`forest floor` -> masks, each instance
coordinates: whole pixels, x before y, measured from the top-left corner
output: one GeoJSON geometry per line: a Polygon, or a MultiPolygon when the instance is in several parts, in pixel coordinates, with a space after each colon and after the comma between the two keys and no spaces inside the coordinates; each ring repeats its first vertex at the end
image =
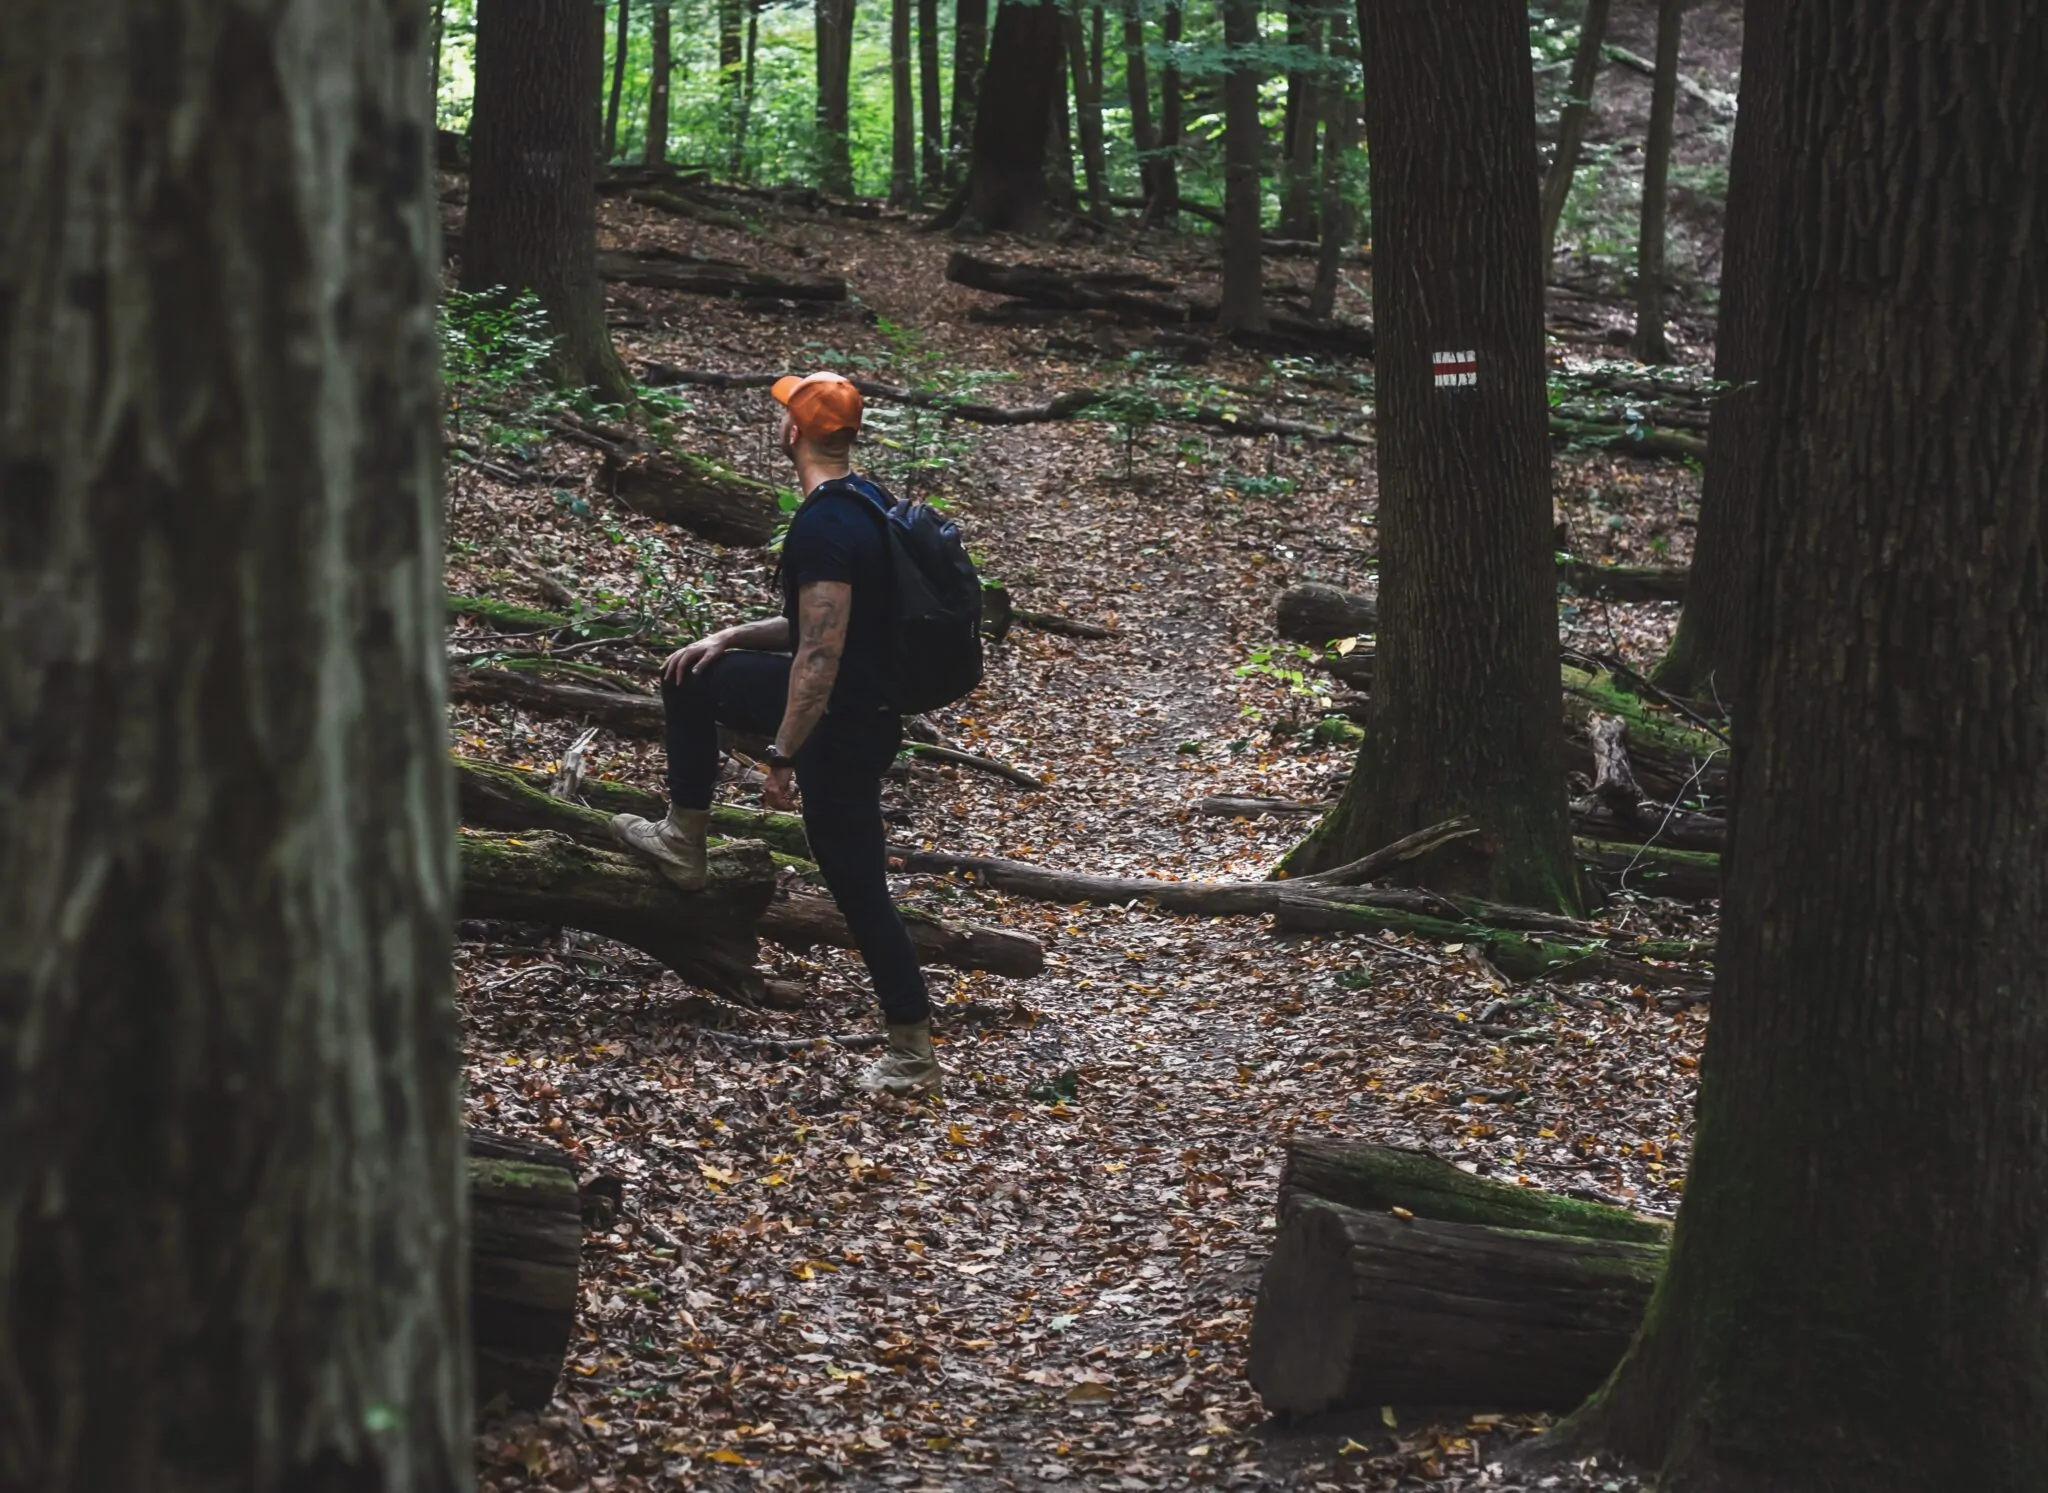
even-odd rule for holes
{"type": "MultiPolygon", "coordinates": [[[[472,1121],[570,1148],[584,1172],[621,1180],[617,1221],[587,1240],[582,1308],[561,1391],[546,1412],[487,1418],[478,1457],[487,1489],[786,1488],[1049,1489],[1502,1487],[1483,1466],[1541,1418],[1380,1414],[1299,1433],[1271,1425],[1243,1377],[1247,1330],[1288,1136],[1325,1132],[1425,1147],[1478,1171],[1669,1214],[1683,1184],[1705,1010],[1616,984],[1502,986],[1459,947],[1364,936],[1281,937],[1261,919],[1180,919],[1141,908],[1048,906],[929,876],[899,877],[901,899],[1043,939],[1048,969],[1028,981],[930,970],[949,1085],[943,1103],[867,1102],[851,1086],[865,1056],[823,1045],[785,1054],[710,1040],[705,1031],[799,1039],[872,1030],[874,1011],[857,958],[766,949],[766,964],[809,992],[798,1010],[742,1008],[701,994],[602,941],[465,923],[457,960],[472,1121]]],[[[1351,748],[1304,731],[1315,711],[1269,673],[1242,671],[1273,639],[1274,598],[1300,579],[1372,585],[1373,453],[1167,429],[1070,422],[999,429],[920,422],[878,402],[866,464],[891,482],[942,494],[1019,605],[1109,625],[1102,641],[1018,629],[992,650],[986,687],[936,722],[949,742],[1028,769],[1045,791],[921,763],[889,789],[897,839],[1087,872],[1181,878],[1263,878],[1306,824],[1196,815],[1206,794],[1328,800],[1350,769],[1351,748]]],[[[1152,356],[1145,332],[1071,320],[1016,329],[969,319],[989,299],[943,280],[948,243],[901,224],[772,211],[750,233],[608,203],[606,239],[847,275],[857,303],[815,317],[614,286],[613,313],[628,360],[758,373],[830,367],[1022,404],[1077,385],[1119,381],[1214,393],[1251,409],[1356,428],[1371,401],[1367,374],[1229,351],[1189,367],[1152,356]]],[[[532,603],[535,565],[590,604],[652,592],[681,629],[771,610],[772,559],[757,550],[722,550],[611,507],[587,449],[555,440],[450,468],[450,589],[532,603]]],[[[1559,543],[1586,557],[1686,562],[1698,479],[1681,465],[1570,451],[1554,467],[1559,543]]],[[[766,395],[681,389],[670,413],[677,443],[780,480],[766,395]]],[[[458,753],[550,768],[580,729],[573,721],[458,705],[450,727],[458,753]]],[[[1560,600],[1566,639],[1650,665],[1669,636],[1675,608],[1560,600]]],[[[1215,276],[1213,239],[1090,248],[994,245],[982,252],[1133,264],[1185,282],[1215,276]]],[[[604,737],[595,771],[658,789],[659,751],[604,737]]],[[[1711,920],[1668,904],[1628,901],[1604,911],[1618,926],[1710,931],[1711,920]]],[[[1575,295],[1553,304],[1579,332],[1629,324],[1621,305],[1575,295]]],[[[1364,321],[1368,284],[1355,271],[1339,311],[1364,321]]],[[[1275,282],[1306,278],[1306,262],[1268,261],[1275,282]]]]}

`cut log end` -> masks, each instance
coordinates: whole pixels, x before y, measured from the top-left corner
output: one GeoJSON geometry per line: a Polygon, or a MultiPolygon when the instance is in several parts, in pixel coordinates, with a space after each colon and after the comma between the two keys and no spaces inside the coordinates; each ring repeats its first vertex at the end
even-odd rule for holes
{"type": "Polygon", "coordinates": [[[1349,1241],[1328,1208],[1305,1208],[1279,1233],[1260,1284],[1250,1336],[1247,1378],[1271,1412],[1292,1419],[1305,1418],[1342,1405],[1352,1377],[1352,1350],[1359,1337],[1349,1241]]]}

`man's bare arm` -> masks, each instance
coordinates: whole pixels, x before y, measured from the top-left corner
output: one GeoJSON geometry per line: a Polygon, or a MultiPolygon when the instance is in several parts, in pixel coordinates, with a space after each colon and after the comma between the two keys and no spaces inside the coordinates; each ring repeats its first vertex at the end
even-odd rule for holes
{"type": "Polygon", "coordinates": [[[841,663],[850,614],[852,587],[846,582],[814,582],[801,587],[798,599],[797,642],[784,718],[775,739],[782,756],[794,758],[824,713],[841,663]]]}
{"type": "Polygon", "coordinates": [[[786,617],[776,616],[723,629],[673,652],[664,663],[663,675],[680,686],[689,674],[705,672],[729,647],[770,651],[779,651],[789,646],[790,630],[786,617]]]}
{"type": "Polygon", "coordinates": [[[744,624],[740,624],[725,630],[728,646],[744,649],[766,651],[782,651],[790,645],[790,624],[785,616],[777,615],[744,624]]]}

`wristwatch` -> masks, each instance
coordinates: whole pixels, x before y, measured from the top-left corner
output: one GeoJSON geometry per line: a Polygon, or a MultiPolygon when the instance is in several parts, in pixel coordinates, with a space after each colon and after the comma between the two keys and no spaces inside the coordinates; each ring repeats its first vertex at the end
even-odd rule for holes
{"type": "Polygon", "coordinates": [[[764,760],[771,768],[784,767],[794,768],[794,758],[784,754],[776,743],[771,742],[767,747],[764,756],[764,760]]]}

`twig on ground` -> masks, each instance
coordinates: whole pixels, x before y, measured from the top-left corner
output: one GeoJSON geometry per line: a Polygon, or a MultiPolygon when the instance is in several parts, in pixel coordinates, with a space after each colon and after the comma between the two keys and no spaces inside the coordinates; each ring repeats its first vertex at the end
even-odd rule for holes
{"type": "Polygon", "coordinates": [[[791,1054],[825,1046],[849,1050],[861,1050],[881,1045],[886,1039],[882,1033],[831,1034],[798,1039],[779,1039],[756,1037],[709,1028],[697,1028],[696,1035],[729,1045],[754,1050],[791,1054]]]}
{"type": "Polygon", "coordinates": [[[905,753],[929,760],[969,768],[991,774],[1020,787],[1043,791],[1048,785],[1030,774],[1011,766],[983,756],[929,743],[911,741],[905,743],[902,749],[905,753]]]}

